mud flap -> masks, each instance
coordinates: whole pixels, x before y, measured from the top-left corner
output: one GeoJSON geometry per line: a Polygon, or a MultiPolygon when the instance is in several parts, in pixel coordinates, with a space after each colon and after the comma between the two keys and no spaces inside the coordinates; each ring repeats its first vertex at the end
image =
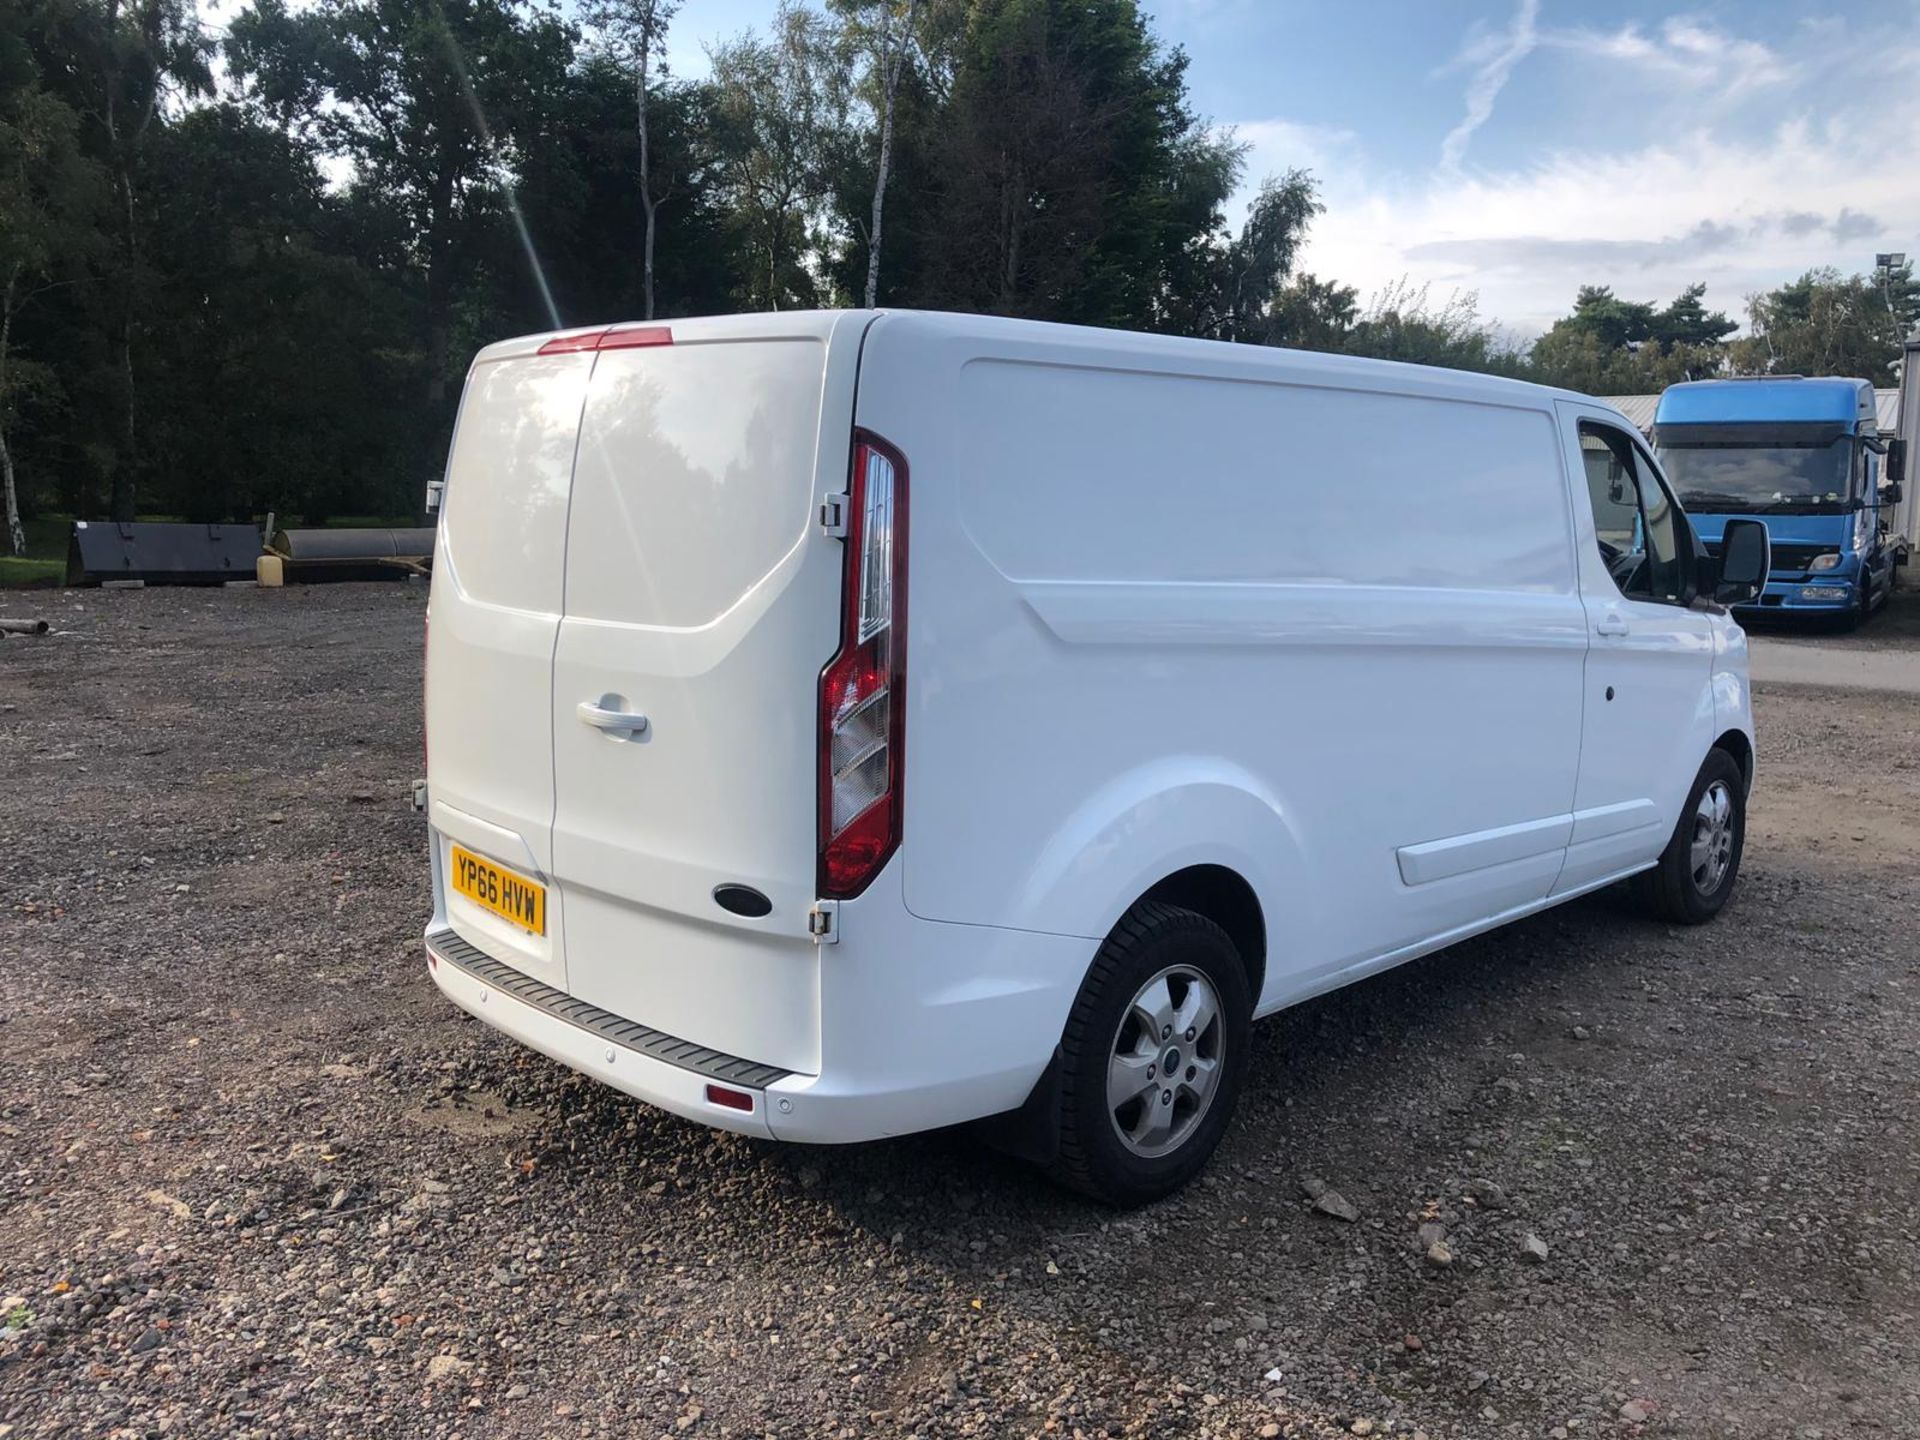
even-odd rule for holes
{"type": "Polygon", "coordinates": [[[1051,1165],[1058,1156],[1059,1133],[1061,1055],[1057,1046],[1043,1073],[1022,1105],[1013,1110],[972,1122],[969,1128],[974,1137],[1000,1153],[1043,1167],[1051,1165]]]}

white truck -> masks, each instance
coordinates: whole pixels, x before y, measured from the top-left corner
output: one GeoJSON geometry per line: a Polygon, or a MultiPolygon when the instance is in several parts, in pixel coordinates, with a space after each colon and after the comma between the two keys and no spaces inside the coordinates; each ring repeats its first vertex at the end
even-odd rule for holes
{"type": "Polygon", "coordinates": [[[1501,379],[1340,357],[956,315],[857,311],[687,320],[528,337],[487,347],[471,366],[444,484],[425,664],[433,902],[426,940],[433,979],[456,1004],[527,1044],[647,1102],[707,1124],[787,1141],[856,1142],[985,1118],[1072,1186],[1119,1204],[1162,1195],[1195,1173],[1218,1142],[1248,1072],[1253,1019],[1629,875],[1672,920],[1708,920],[1733,890],[1754,763],[1744,635],[1719,603],[1749,599],[1766,580],[1765,526],[1735,521],[1710,561],[1633,427],[1597,401],[1501,379]]]}

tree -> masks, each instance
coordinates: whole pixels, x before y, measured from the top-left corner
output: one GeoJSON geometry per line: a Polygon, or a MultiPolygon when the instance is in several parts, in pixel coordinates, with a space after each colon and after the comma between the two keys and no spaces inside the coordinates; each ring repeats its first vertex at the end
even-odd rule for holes
{"type": "MultiPolygon", "coordinates": [[[[230,68],[255,104],[289,130],[314,132],[327,150],[354,163],[354,184],[394,210],[403,223],[407,257],[424,277],[425,398],[438,410],[447,395],[460,249],[504,190],[511,210],[513,144],[559,102],[573,55],[574,33],[559,18],[519,0],[328,0],[294,13],[284,0],[260,0],[233,21],[227,50],[230,68]]],[[[538,256],[528,251],[528,272],[537,288],[546,285],[538,256]]]]}
{"type": "Polygon", "coordinates": [[[15,345],[16,320],[34,299],[87,278],[89,263],[98,258],[97,229],[105,218],[105,173],[80,150],[81,119],[73,107],[41,86],[38,67],[25,48],[0,41],[0,478],[9,548],[17,556],[26,548],[19,483],[11,434],[22,399],[52,386],[54,379],[50,366],[22,358],[15,345]]]}
{"type": "Polygon", "coordinates": [[[632,74],[638,143],[638,186],[644,217],[642,259],[643,317],[651,321],[655,315],[655,263],[657,211],[671,193],[673,180],[670,171],[664,189],[656,195],[649,128],[650,72],[654,55],[661,45],[680,0],[591,0],[582,11],[584,21],[599,32],[603,46],[632,74]]]}
{"type": "Polygon", "coordinates": [[[1341,348],[1349,354],[1490,373],[1520,374],[1524,357],[1479,317],[1477,295],[1472,292],[1456,292],[1443,305],[1433,305],[1427,288],[1403,279],[1381,288],[1347,333],[1341,348]]]}
{"type": "MultiPolygon", "coordinates": [[[[633,262],[633,241],[646,222],[639,189],[631,180],[638,171],[638,138],[632,119],[631,73],[602,53],[590,52],[574,70],[561,106],[539,134],[527,140],[529,162],[517,190],[558,307],[571,323],[625,320],[644,314],[643,275],[633,262]]],[[[723,203],[713,142],[714,104],[710,86],[683,83],[655,86],[649,100],[650,166],[655,177],[673,176],[672,221],[659,227],[654,257],[655,315],[713,314],[734,308],[737,281],[749,263],[723,203]]],[[[494,287],[480,310],[504,331],[535,329],[543,322],[514,266],[519,242],[510,225],[494,225],[478,263],[494,287]]]]}
{"type": "Polygon", "coordinates": [[[1306,350],[1341,352],[1358,317],[1358,293],[1355,288],[1303,272],[1275,293],[1269,305],[1266,321],[1267,343],[1306,350]]]}
{"type": "Polygon", "coordinates": [[[769,36],[745,35],[712,54],[717,131],[718,174],[755,265],[741,288],[746,305],[773,309],[816,301],[819,289],[806,263],[812,227],[826,197],[829,157],[845,126],[848,100],[846,64],[824,19],[815,12],[782,0],[769,36]]]}
{"type": "Polygon", "coordinates": [[[922,0],[833,0],[848,44],[868,57],[866,84],[871,93],[869,100],[878,118],[878,149],[872,193],[871,218],[866,237],[867,263],[863,302],[867,309],[878,304],[885,199],[892,168],[896,106],[901,78],[911,66],[918,49],[921,26],[925,17],[922,0]]]}
{"type": "Polygon", "coordinates": [[[156,250],[168,259],[151,284],[151,304],[168,321],[151,336],[149,448],[156,472],[149,488],[159,508],[198,521],[244,520],[268,510],[314,518],[339,513],[399,514],[415,509],[432,439],[409,413],[406,328],[413,316],[395,294],[396,280],[355,259],[338,241],[342,202],[328,193],[314,154],[300,142],[236,104],[197,108],[156,136],[148,163],[154,186],[147,224],[156,250]]]}
{"type": "Polygon", "coordinates": [[[1827,375],[1863,378],[1880,387],[1896,384],[1895,366],[1902,353],[1902,341],[1920,308],[1910,264],[1881,277],[1845,276],[1832,267],[1812,270],[1774,291],[1748,297],[1750,336],[1732,345],[1733,363],[1741,373],[1827,375]]]}
{"type": "Polygon", "coordinates": [[[1241,232],[1225,249],[1220,264],[1218,319],[1208,332],[1227,340],[1268,341],[1272,331],[1272,306],[1294,262],[1312,219],[1324,212],[1313,177],[1302,169],[1293,169],[1278,177],[1268,176],[1250,207],[1241,232]]]}
{"type": "Polygon", "coordinates": [[[1722,312],[1705,310],[1703,283],[1684,288],[1668,306],[1620,300],[1609,287],[1583,285],[1577,293],[1573,313],[1559,320],[1533,344],[1529,357],[1529,373],[1540,381],[1588,393],[1605,394],[1652,393],[1682,380],[1707,378],[1722,371],[1727,363],[1726,339],[1738,326],[1722,312]]]}
{"type": "Polygon", "coordinates": [[[942,307],[1148,329],[1190,329],[1195,313],[1187,280],[1212,267],[1214,246],[1225,239],[1220,210],[1235,177],[1237,152],[1230,138],[1211,131],[1187,108],[1184,53],[1159,47],[1136,0],[975,0],[958,52],[933,167],[938,194],[924,221],[929,260],[918,302],[942,307]]]}
{"type": "Polygon", "coordinates": [[[151,258],[142,233],[142,211],[146,196],[144,162],[151,137],[171,107],[211,89],[210,46],[190,0],[41,0],[25,32],[28,48],[36,52],[43,85],[66,102],[79,119],[78,146],[109,178],[114,216],[96,232],[114,239],[110,254],[103,248],[95,260],[103,283],[97,304],[111,303],[97,316],[112,348],[115,423],[109,432],[95,416],[95,434],[115,433],[110,470],[111,510],[116,519],[132,519],[142,459],[139,444],[139,389],[136,358],[151,258]]]}
{"type": "Polygon", "coordinates": [[[1681,346],[1710,347],[1722,345],[1738,328],[1738,323],[1721,312],[1708,312],[1704,306],[1705,283],[1696,283],[1683,290],[1669,305],[1652,316],[1649,336],[1667,352],[1681,346]]]}
{"type": "Polygon", "coordinates": [[[1654,309],[1652,304],[1620,300],[1607,286],[1582,286],[1577,293],[1572,315],[1555,325],[1569,331],[1590,335],[1606,350],[1615,350],[1646,341],[1652,332],[1654,309]]]}

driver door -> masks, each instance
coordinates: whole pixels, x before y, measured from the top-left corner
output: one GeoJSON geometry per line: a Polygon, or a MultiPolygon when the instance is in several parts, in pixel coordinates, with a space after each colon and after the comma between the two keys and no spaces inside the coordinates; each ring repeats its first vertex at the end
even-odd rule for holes
{"type": "Polygon", "coordinates": [[[1684,515],[1645,449],[1609,411],[1560,401],[1560,420],[1569,463],[1581,589],[1590,639],[1585,671],[1581,752],[1571,842],[1555,895],[1577,890],[1651,864],[1663,850],[1713,735],[1711,618],[1692,607],[1692,547],[1684,515]]]}

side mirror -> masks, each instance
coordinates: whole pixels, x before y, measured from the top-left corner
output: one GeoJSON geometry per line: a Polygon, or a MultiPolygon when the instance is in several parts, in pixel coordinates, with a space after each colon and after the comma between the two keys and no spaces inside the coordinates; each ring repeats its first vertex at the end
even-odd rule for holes
{"type": "Polygon", "coordinates": [[[1882,475],[1890,478],[1890,483],[1883,484],[1882,489],[1889,503],[1898,504],[1902,498],[1902,480],[1905,472],[1907,437],[1895,437],[1888,441],[1882,464],[1882,475]]]}
{"type": "Polygon", "coordinates": [[[1771,556],[1769,531],[1763,521],[1748,519],[1728,519],[1723,530],[1719,571],[1713,594],[1716,602],[1726,606],[1750,603],[1759,597],[1764,589],[1770,570],[1771,556]]]}

